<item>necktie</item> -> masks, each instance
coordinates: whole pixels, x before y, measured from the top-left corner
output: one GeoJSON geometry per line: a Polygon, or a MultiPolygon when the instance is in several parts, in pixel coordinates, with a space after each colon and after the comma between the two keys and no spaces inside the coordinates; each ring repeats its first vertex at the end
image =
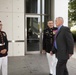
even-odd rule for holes
{"type": "Polygon", "coordinates": [[[58,33],[58,30],[57,30],[55,35],[54,38],[54,47],[57,49],[56,37],[58,33]]]}

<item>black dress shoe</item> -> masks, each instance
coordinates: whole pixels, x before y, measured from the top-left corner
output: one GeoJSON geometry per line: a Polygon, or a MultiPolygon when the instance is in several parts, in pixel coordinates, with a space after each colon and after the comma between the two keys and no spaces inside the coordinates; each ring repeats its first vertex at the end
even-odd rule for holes
{"type": "Polygon", "coordinates": [[[53,74],[48,74],[51,75],[53,74]]]}

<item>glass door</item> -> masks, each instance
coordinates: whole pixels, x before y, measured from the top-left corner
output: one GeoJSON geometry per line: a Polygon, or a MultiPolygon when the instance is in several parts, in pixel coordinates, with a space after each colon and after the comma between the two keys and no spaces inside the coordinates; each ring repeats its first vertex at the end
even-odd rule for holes
{"type": "Polygon", "coordinates": [[[27,46],[27,52],[34,52],[38,51],[36,52],[40,51],[40,44],[39,46],[40,42],[40,16],[34,16],[36,15],[30,16],[32,15],[27,15],[26,18],[26,26],[27,30],[26,35],[27,33],[26,39],[27,37],[26,45],[27,43],[26,48],[27,46]]]}

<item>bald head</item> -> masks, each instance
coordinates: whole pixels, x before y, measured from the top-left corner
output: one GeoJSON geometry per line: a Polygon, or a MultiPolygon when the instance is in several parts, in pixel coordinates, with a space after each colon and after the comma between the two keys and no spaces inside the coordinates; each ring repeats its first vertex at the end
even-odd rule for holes
{"type": "Polygon", "coordinates": [[[53,28],[54,24],[53,21],[48,21],[47,24],[49,28],[53,28]]]}
{"type": "Polygon", "coordinates": [[[61,25],[63,25],[64,21],[62,17],[57,17],[55,23],[56,21],[56,26],[59,27],[61,25]]]}

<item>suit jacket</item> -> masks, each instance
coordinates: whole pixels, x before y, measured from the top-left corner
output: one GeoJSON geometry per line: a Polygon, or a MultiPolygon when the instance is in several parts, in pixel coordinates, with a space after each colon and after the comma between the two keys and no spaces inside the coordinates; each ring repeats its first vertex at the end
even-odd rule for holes
{"type": "Polygon", "coordinates": [[[50,52],[52,49],[54,40],[54,36],[57,29],[56,27],[50,28],[49,27],[45,29],[43,35],[43,50],[44,50],[49,53],[50,53],[50,52]]]}
{"type": "Polygon", "coordinates": [[[73,54],[74,46],[74,41],[71,33],[69,28],[64,26],[62,26],[59,31],[56,37],[56,40],[57,48],[56,50],[54,46],[53,49],[53,53],[55,53],[57,58],[59,59],[63,59],[64,60],[69,59],[69,54],[73,54]]]}

